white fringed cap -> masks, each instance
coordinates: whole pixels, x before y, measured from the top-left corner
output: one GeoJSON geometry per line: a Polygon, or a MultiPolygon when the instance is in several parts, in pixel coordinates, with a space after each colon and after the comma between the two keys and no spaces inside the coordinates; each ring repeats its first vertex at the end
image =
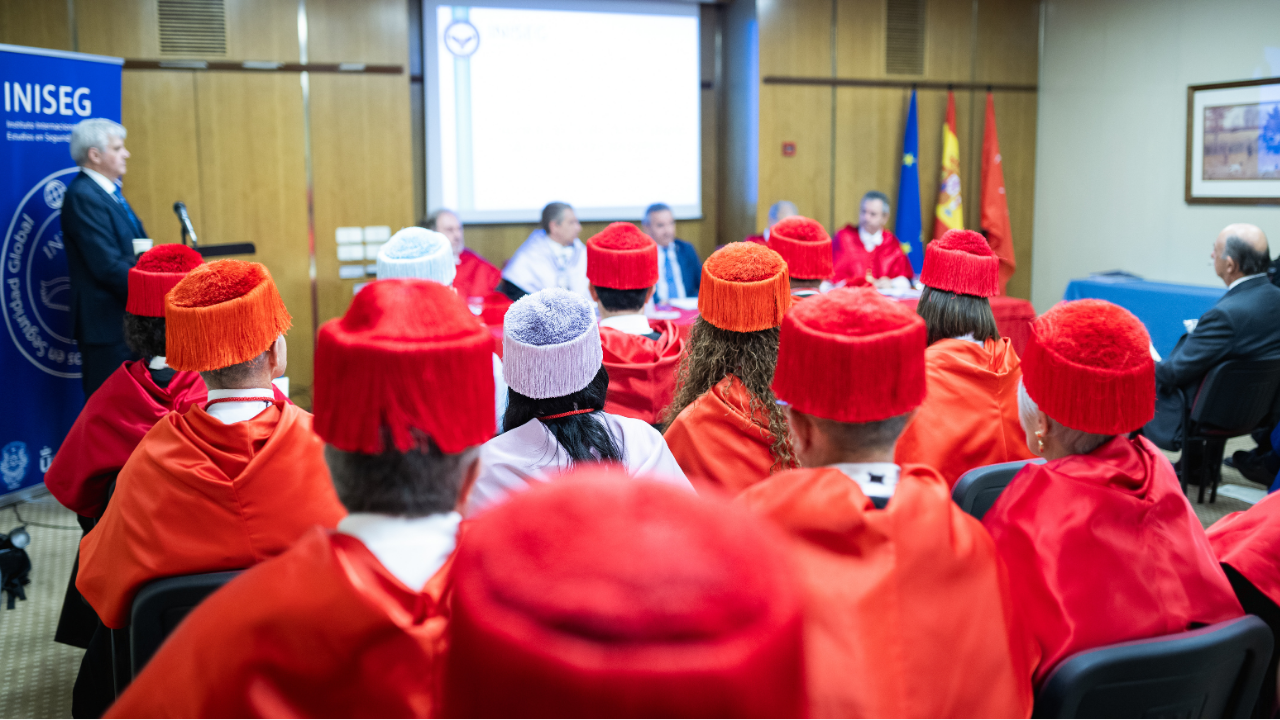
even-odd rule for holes
{"type": "Polygon", "coordinates": [[[456,265],[451,244],[447,237],[438,232],[418,227],[407,227],[397,232],[383,246],[376,257],[378,280],[393,278],[415,278],[433,281],[451,287],[456,274],[456,265]]]}
{"type": "Polygon", "coordinates": [[[582,390],[593,380],[602,365],[603,355],[599,332],[593,307],[586,299],[575,293],[560,288],[550,288],[523,297],[510,306],[504,320],[503,353],[503,375],[509,387],[522,395],[535,399],[562,397],[582,390]]]}

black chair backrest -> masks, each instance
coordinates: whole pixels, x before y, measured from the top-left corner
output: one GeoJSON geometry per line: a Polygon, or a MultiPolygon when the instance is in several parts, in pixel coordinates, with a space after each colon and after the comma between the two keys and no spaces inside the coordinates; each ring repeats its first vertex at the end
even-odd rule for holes
{"type": "Polygon", "coordinates": [[[131,667],[133,677],[137,676],[163,642],[192,609],[208,596],[238,575],[242,571],[225,571],[160,579],[147,584],[138,593],[133,602],[130,627],[131,667]]]}
{"type": "Polygon", "coordinates": [[[1190,414],[1191,420],[1199,426],[1219,434],[1242,435],[1251,432],[1272,415],[1276,408],[1277,395],[1280,390],[1280,357],[1257,360],[1228,360],[1214,367],[1207,373],[1196,394],[1190,414]]]}
{"type": "Polygon", "coordinates": [[[981,520],[1016,474],[1028,463],[1043,464],[1045,460],[1039,458],[1032,460],[1015,461],[984,466],[969,471],[962,475],[952,489],[952,498],[960,508],[974,517],[981,520]]]}
{"type": "Polygon", "coordinates": [[[1118,717],[1237,718],[1250,716],[1271,656],[1274,638],[1266,623],[1254,615],[1247,616],[1182,633],[1103,647],[1071,655],[1054,669],[1036,694],[1033,717],[1054,718],[1118,717]]]}

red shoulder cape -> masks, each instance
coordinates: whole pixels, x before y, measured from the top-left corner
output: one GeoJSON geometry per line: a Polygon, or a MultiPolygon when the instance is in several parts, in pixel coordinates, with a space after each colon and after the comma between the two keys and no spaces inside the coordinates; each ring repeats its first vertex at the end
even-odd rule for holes
{"type": "Polygon", "coordinates": [[[1021,374],[1019,359],[1008,339],[988,340],[982,347],[970,341],[947,339],[934,343],[926,351],[927,395],[917,414],[901,435],[896,446],[895,461],[899,464],[917,463],[936,468],[952,487],[965,472],[984,465],[1033,458],[1025,443],[1025,435],[1019,423],[1017,401],[1017,387],[1021,374]]]}
{"type": "Polygon", "coordinates": [[[806,587],[806,668],[812,717],[1029,717],[1032,704],[1029,645],[1016,622],[1007,583],[994,543],[978,522],[952,503],[946,482],[931,468],[907,465],[886,508],[878,511],[854,481],[832,467],[781,472],[742,492],[737,501],[780,525],[794,540],[792,550],[806,587]]]}
{"type": "Polygon", "coordinates": [[[82,516],[98,517],[105,507],[107,487],[143,437],[157,421],[173,410],[183,414],[192,404],[205,401],[207,391],[201,376],[196,372],[177,371],[166,389],[155,385],[144,360],[123,363],[88,400],[69,432],[45,475],[45,485],[61,504],[82,516]]]}
{"type": "Polygon", "coordinates": [[[189,615],[110,710],[106,717],[431,717],[437,704],[440,660],[444,648],[450,559],[420,591],[410,590],[386,570],[357,538],[313,528],[284,553],[251,569],[206,600],[189,615]]]}
{"type": "Polygon", "coordinates": [[[119,474],[115,492],[100,522],[81,541],[77,587],[108,628],[125,628],[135,593],[147,582],[162,577],[245,568],[283,551],[314,524],[332,528],[345,514],[333,488],[322,456],[322,443],[312,431],[312,416],[294,405],[278,403],[251,420],[227,426],[196,405],[185,414],[170,413],[150,430],[119,474]]]}
{"type": "Polygon", "coordinates": [[[1028,465],[1014,479],[983,518],[1009,571],[1015,606],[1036,642],[1039,659],[1033,682],[1038,685],[1060,661],[1077,652],[1105,645],[1187,631],[1194,623],[1213,624],[1244,614],[1195,514],[1182,492],[1171,463],[1147,439],[1118,436],[1088,455],[1072,455],[1040,465],[1028,465]]]}
{"type": "Polygon", "coordinates": [[[894,277],[902,276],[910,279],[914,277],[914,272],[909,260],[901,248],[900,240],[887,228],[883,229],[883,242],[869,253],[862,244],[856,225],[847,225],[838,231],[833,239],[834,268],[832,282],[857,278],[864,279],[869,269],[873,278],[894,277]]]}
{"type": "Polygon", "coordinates": [[[1247,511],[1233,513],[1221,519],[1208,529],[1207,534],[1210,543],[1219,561],[1230,566],[1239,572],[1272,601],[1280,605],[1280,493],[1271,493],[1247,511]]]}
{"type": "Polygon", "coordinates": [[[501,279],[501,271],[483,258],[469,249],[464,249],[461,254],[459,263],[456,267],[456,274],[453,285],[464,301],[471,297],[484,297],[495,290],[501,279]]]}
{"type": "Polygon", "coordinates": [[[720,493],[731,496],[769,476],[775,461],[770,448],[773,438],[767,427],[767,420],[752,417],[748,391],[736,376],[729,375],[681,411],[664,433],[664,437],[678,464],[699,493],[720,493]]]}
{"type": "Polygon", "coordinates": [[[609,386],[604,410],[608,412],[642,420],[650,424],[660,423],[663,412],[673,399],[678,362],[686,344],[678,329],[670,320],[649,320],[651,328],[662,334],[658,340],[622,332],[608,327],[600,327],[604,358],[603,363],[609,375],[609,386]]]}

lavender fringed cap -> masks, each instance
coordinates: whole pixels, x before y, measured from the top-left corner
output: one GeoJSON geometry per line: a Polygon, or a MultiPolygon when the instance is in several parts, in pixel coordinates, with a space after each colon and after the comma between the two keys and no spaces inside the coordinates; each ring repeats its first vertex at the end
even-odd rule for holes
{"type": "Polygon", "coordinates": [[[452,285],[456,274],[456,265],[451,244],[447,237],[438,232],[418,227],[410,227],[399,230],[379,251],[376,259],[378,280],[401,277],[429,280],[448,286],[452,285]]]}
{"type": "Polygon", "coordinates": [[[508,387],[534,400],[566,396],[584,389],[597,374],[603,362],[601,341],[593,307],[580,295],[558,288],[543,290],[521,298],[508,309],[504,320],[503,355],[503,373],[508,387]]]}

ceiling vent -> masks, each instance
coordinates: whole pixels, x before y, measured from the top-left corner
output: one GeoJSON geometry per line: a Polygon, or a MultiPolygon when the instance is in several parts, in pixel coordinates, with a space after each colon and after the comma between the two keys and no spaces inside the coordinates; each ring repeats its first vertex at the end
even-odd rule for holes
{"type": "Polygon", "coordinates": [[[160,53],[193,56],[226,55],[226,26],[224,0],[158,0],[160,53]]]}
{"type": "Polygon", "coordinates": [[[925,4],[924,0],[886,0],[886,73],[900,75],[922,75],[924,71],[924,42],[925,4]]]}

